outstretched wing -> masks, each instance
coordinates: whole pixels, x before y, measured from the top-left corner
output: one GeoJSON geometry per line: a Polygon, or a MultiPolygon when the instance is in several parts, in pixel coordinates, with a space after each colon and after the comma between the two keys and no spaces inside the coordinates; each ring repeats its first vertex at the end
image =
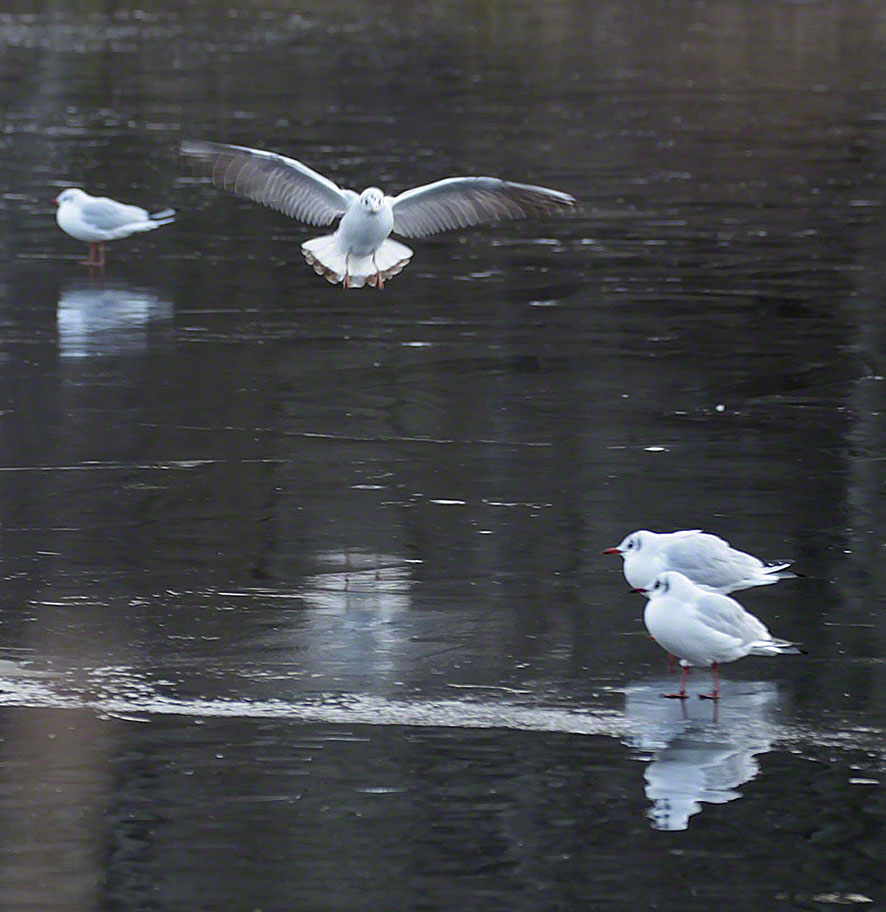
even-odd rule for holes
{"type": "Polygon", "coordinates": [[[328,225],[345,212],[354,193],[340,188],[332,181],[298,161],[270,152],[232,145],[203,141],[184,141],[181,145],[182,154],[192,159],[211,179],[215,185],[275,209],[289,216],[312,225],[328,225]]]}
{"type": "Polygon", "coordinates": [[[517,219],[546,214],[573,207],[576,202],[575,198],[566,193],[542,187],[510,182],[490,177],[453,177],[405,191],[391,200],[394,218],[393,231],[406,237],[421,237],[447,230],[507,219],[517,219]]]}

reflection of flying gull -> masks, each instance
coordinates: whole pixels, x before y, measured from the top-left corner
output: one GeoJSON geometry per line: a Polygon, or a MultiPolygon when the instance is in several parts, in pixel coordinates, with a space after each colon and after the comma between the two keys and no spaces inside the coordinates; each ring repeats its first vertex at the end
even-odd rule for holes
{"type": "Polygon", "coordinates": [[[302,252],[310,266],[334,284],[342,281],[344,288],[371,285],[381,289],[385,280],[399,273],[413,256],[410,248],[388,237],[392,232],[407,237],[423,237],[446,230],[549,213],[575,205],[575,199],[568,194],[543,187],[510,182],[490,177],[453,177],[408,190],[392,198],[373,186],[359,194],[341,187],[300,162],[271,152],[238,146],[191,140],[181,145],[182,153],[197,162],[216,185],[276,209],[309,225],[326,226],[341,218],[335,233],[312,239],[302,244],[302,252]]]}
{"type": "Polygon", "coordinates": [[[729,704],[719,709],[716,723],[700,713],[701,704],[682,704],[682,712],[674,713],[675,706],[657,700],[659,687],[652,683],[630,686],[626,692],[626,718],[634,733],[627,741],[649,758],[644,775],[646,795],[652,803],[648,815],[656,829],[671,831],[686,830],[691,816],[702,810],[702,803],[722,804],[741,797],[738,787],[756,776],[760,770],[755,755],[769,751],[775,734],[769,715],[778,705],[778,693],[774,685],[767,683],[744,683],[740,693],[731,694],[729,704]]]}
{"type": "Polygon", "coordinates": [[[94,197],[77,188],[69,188],[61,192],[54,201],[57,205],[56,221],[61,229],[76,239],[90,244],[89,260],[84,261],[85,265],[100,267],[105,265],[104,242],[127,237],[134,233],[149,231],[174,221],[175,213],[171,208],[151,215],[143,208],[118,202],[106,197],[94,197]]]}
{"type": "Polygon", "coordinates": [[[603,554],[620,554],[624,560],[624,574],[630,586],[637,588],[646,588],[659,573],[668,570],[677,570],[698,585],[723,594],[756,586],[773,584],[783,579],[796,577],[795,573],[785,572],[791,561],[764,562],[754,556],[731,547],[729,543],[715,535],[696,530],[687,530],[668,533],[657,533],[645,530],[639,530],[630,534],[616,547],[604,549],[603,554]]]}
{"type": "Polygon", "coordinates": [[[764,624],[730,597],[703,589],[677,571],[667,571],[658,575],[649,589],[643,590],[649,599],[644,612],[644,621],[651,636],[660,646],[679,658],[683,669],[679,691],[665,696],[686,699],[686,680],[691,666],[713,667],[713,693],[700,695],[706,698],[720,699],[718,665],[736,660],[748,655],[769,656],[800,653],[796,646],[788,641],[774,638],[764,624]]]}

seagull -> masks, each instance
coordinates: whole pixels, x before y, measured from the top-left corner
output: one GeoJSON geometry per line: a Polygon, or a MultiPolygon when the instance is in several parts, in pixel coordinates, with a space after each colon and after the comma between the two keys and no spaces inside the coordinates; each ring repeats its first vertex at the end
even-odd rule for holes
{"type": "Polygon", "coordinates": [[[106,197],[95,197],[78,188],[69,188],[62,191],[53,201],[57,206],[56,221],[61,229],[76,239],[90,244],[89,258],[84,264],[93,267],[105,267],[104,242],[126,237],[137,232],[150,231],[175,220],[175,211],[170,208],[151,215],[141,207],[125,204],[106,197]]]}
{"type": "Polygon", "coordinates": [[[412,258],[413,250],[389,237],[392,232],[407,237],[423,237],[447,230],[494,222],[507,218],[516,219],[555,212],[575,206],[576,198],[560,191],[488,177],[452,177],[408,190],[392,198],[375,186],[358,193],[341,187],[297,160],[271,152],[241,146],[202,141],[186,141],[181,144],[181,153],[194,161],[216,185],[270,207],[310,225],[327,226],[340,219],[335,233],[307,240],[300,248],[309,265],[332,284],[342,283],[344,289],[370,285],[382,290],[385,281],[400,272],[412,258]]]}
{"type": "Polygon", "coordinates": [[[644,613],[644,622],[651,637],[663,648],[678,657],[683,668],[679,692],[661,695],[666,697],[683,699],[687,698],[686,685],[690,667],[695,666],[711,667],[713,672],[713,692],[699,695],[704,699],[720,700],[718,666],[750,655],[771,656],[783,654],[801,654],[802,650],[789,641],[774,638],[764,624],[732,598],[700,587],[680,572],[670,570],[658,574],[649,587],[640,589],[649,598],[644,613]]]}
{"type": "Polygon", "coordinates": [[[658,573],[667,570],[677,570],[702,588],[723,594],[756,586],[773,584],[783,579],[796,578],[797,574],[785,570],[793,562],[785,561],[765,562],[754,556],[731,547],[729,543],[715,535],[698,530],[684,530],[667,533],[657,533],[646,530],[640,530],[630,534],[616,547],[606,549],[601,553],[622,555],[624,559],[624,575],[631,587],[638,589],[646,587],[658,573]]]}

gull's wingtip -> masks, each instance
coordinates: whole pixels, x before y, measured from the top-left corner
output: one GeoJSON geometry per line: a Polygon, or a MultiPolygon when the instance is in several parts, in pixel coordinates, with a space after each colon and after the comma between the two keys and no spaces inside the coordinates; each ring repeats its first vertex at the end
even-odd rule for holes
{"type": "Polygon", "coordinates": [[[574,207],[578,205],[578,201],[576,197],[566,192],[554,190],[552,192],[558,200],[559,199],[565,206],[574,207]]]}
{"type": "Polygon", "coordinates": [[[555,191],[556,195],[554,196],[552,201],[560,208],[567,209],[575,209],[578,205],[578,200],[570,194],[563,192],[555,191]]]}
{"type": "Polygon", "coordinates": [[[204,140],[198,140],[184,139],[179,144],[179,152],[184,155],[197,156],[204,156],[218,150],[221,144],[219,144],[204,140]]]}
{"type": "Polygon", "coordinates": [[[578,205],[578,201],[575,196],[567,192],[544,186],[529,184],[521,184],[513,182],[508,182],[513,187],[537,196],[543,197],[547,201],[561,206],[570,208],[578,205]]]}
{"type": "Polygon", "coordinates": [[[185,139],[179,142],[179,152],[184,155],[201,158],[206,158],[211,156],[215,156],[221,153],[234,151],[249,152],[251,153],[259,151],[245,147],[226,143],[222,143],[206,140],[185,139]]]}

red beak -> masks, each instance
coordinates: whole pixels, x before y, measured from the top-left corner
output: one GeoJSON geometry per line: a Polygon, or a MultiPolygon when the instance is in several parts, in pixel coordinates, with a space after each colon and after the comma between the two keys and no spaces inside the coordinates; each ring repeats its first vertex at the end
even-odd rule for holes
{"type": "Polygon", "coordinates": [[[634,587],[636,588],[631,588],[630,592],[633,593],[646,593],[648,590],[642,587],[634,587]]]}
{"type": "Polygon", "coordinates": [[[616,547],[611,547],[606,549],[601,552],[601,554],[619,554],[623,553],[616,547]]]}
{"type": "Polygon", "coordinates": [[[51,201],[52,203],[57,205],[58,204],[58,200],[57,198],[53,198],[51,201]]]}

